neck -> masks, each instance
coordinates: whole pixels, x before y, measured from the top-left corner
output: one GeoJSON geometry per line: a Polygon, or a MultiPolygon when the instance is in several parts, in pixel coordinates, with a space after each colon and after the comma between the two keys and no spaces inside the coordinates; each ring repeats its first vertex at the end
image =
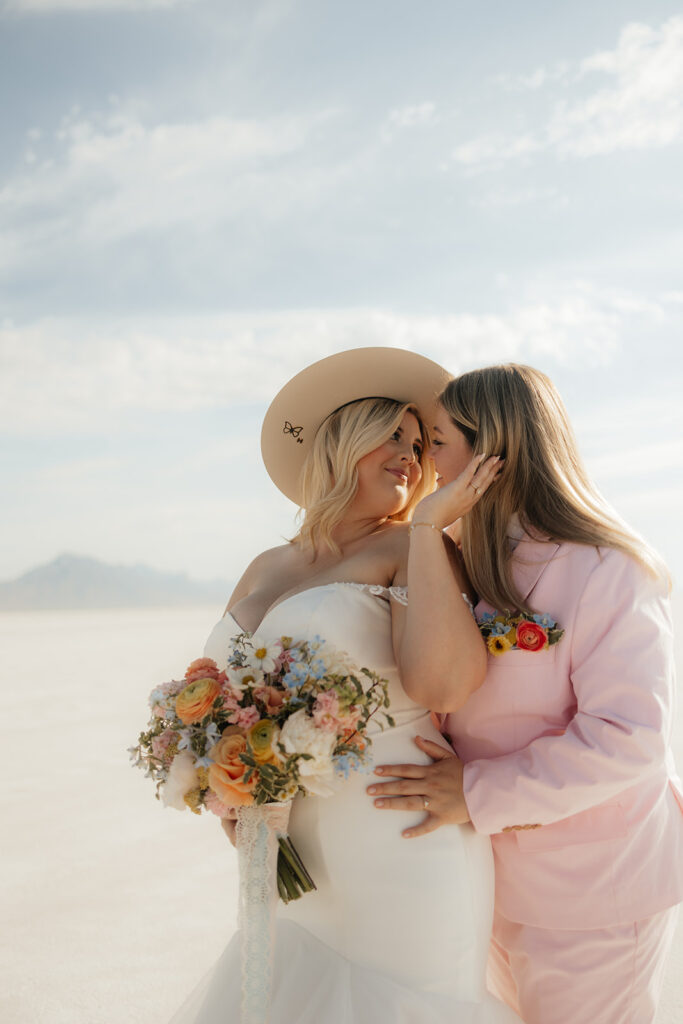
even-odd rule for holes
{"type": "Polygon", "coordinates": [[[336,544],[342,549],[370,535],[379,529],[390,520],[388,516],[379,518],[373,517],[349,516],[337,525],[333,531],[332,536],[336,544]]]}

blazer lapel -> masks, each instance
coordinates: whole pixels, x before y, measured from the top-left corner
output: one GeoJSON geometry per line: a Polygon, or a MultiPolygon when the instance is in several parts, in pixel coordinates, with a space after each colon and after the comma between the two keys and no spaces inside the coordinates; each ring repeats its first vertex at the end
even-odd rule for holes
{"type": "Polygon", "coordinates": [[[527,600],[550,562],[556,555],[561,545],[551,541],[542,541],[536,540],[525,534],[518,542],[513,554],[513,572],[516,585],[525,601],[527,600]]]}

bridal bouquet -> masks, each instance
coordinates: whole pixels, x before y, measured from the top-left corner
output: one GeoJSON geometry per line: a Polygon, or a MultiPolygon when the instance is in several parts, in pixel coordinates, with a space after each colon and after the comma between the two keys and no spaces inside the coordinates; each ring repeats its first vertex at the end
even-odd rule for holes
{"type": "MultiPolygon", "coordinates": [[[[370,740],[366,733],[369,720],[378,713],[391,726],[386,681],[366,668],[357,668],[346,655],[320,639],[298,642],[287,636],[270,642],[245,633],[234,639],[226,670],[221,672],[213,659],[201,658],[189,665],[183,679],[162,683],[150,693],[151,717],[136,746],[130,748],[131,760],[157,782],[157,796],[168,806],[200,813],[203,808],[222,818],[237,816],[239,844],[242,808],[289,804],[297,793],[325,796],[333,794],[335,780],[367,765],[370,740]]],[[[282,900],[286,902],[316,888],[286,833],[286,819],[278,834],[277,889],[282,900]]]]}

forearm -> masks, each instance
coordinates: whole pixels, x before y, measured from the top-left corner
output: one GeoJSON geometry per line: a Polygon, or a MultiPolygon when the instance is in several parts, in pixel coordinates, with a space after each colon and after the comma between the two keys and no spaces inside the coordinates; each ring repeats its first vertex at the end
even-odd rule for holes
{"type": "Polygon", "coordinates": [[[462,595],[460,583],[454,573],[446,547],[447,542],[437,530],[426,527],[416,528],[412,532],[407,570],[409,599],[403,631],[398,649],[398,662],[404,687],[413,700],[436,711],[444,712],[457,710],[483,681],[486,669],[486,653],[477,625],[462,595]]]}
{"type": "Polygon", "coordinates": [[[576,814],[614,798],[627,789],[666,769],[666,751],[662,732],[656,728],[605,722],[579,713],[562,736],[541,737],[522,750],[496,758],[474,760],[464,767],[464,789],[468,812],[478,831],[492,835],[513,824],[547,825],[576,814]]]}

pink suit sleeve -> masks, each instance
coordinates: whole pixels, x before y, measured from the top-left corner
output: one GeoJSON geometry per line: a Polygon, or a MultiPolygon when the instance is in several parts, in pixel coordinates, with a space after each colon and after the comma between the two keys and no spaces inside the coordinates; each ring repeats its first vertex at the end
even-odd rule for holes
{"type": "Polygon", "coordinates": [[[576,711],[563,734],[540,737],[521,750],[492,759],[476,759],[464,767],[465,800],[476,830],[491,835],[513,824],[550,824],[603,802],[664,767],[669,738],[673,692],[673,641],[669,603],[663,583],[650,578],[634,560],[613,549],[606,549],[588,579],[577,603],[571,638],[570,680],[576,697],[576,711]]]}

